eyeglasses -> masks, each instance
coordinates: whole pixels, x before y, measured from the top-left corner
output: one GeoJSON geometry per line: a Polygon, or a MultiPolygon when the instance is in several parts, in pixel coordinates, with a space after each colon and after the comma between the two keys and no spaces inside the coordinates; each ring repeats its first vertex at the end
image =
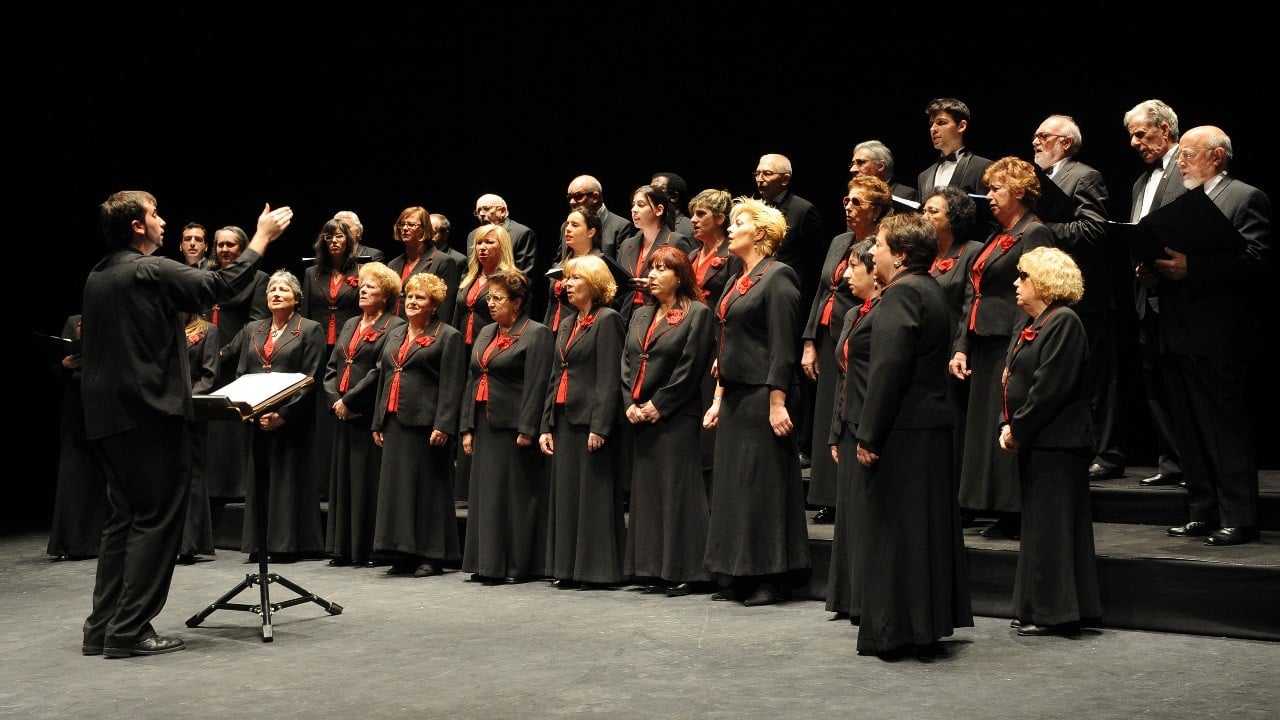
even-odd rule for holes
{"type": "Polygon", "coordinates": [[[1018,280],[1026,282],[1029,278],[1029,274],[1025,271],[1019,270],[1017,274],[1018,280]]]}
{"type": "Polygon", "coordinates": [[[595,194],[593,191],[584,191],[582,192],[570,192],[566,194],[566,199],[573,202],[580,202],[595,194]]]}
{"type": "Polygon", "coordinates": [[[404,221],[399,223],[399,227],[402,229],[417,229],[422,227],[422,223],[410,221],[404,221]]]}
{"type": "Polygon", "coordinates": [[[856,207],[867,207],[872,204],[859,198],[852,196],[844,196],[841,200],[843,206],[847,207],[851,206],[856,207]]]}
{"type": "Polygon", "coordinates": [[[753,173],[756,178],[763,178],[767,180],[779,175],[785,175],[789,173],[771,171],[773,170],[758,170],[753,173]]]}
{"type": "Polygon", "coordinates": [[[1065,135],[1042,132],[1035,132],[1032,139],[1042,142],[1046,142],[1050,138],[1062,138],[1066,137],[1065,135]]]}
{"type": "Polygon", "coordinates": [[[487,302],[491,304],[498,303],[506,302],[509,298],[505,296],[490,294],[487,297],[487,302]]]}
{"type": "Polygon", "coordinates": [[[1203,148],[1181,148],[1178,153],[1177,159],[1181,161],[1191,162],[1203,152],[1203,148]]]}
{"type": "Polygon", "coordinates": [[[489,206],[481,206],[477,207],[473,214],[477,217],[479,217],[483,214],[486,214],[498,209],[502,209],[502,206],[491,205],[489,206]]]}
{"type": "Polygon", "coordinates": [[[340,238],[345,239],[345,234],[341,233],[336,233],[334,234],[328,234],[322,235],[323,241],[327,242],[331,242],[336,238],[340,238]]]}

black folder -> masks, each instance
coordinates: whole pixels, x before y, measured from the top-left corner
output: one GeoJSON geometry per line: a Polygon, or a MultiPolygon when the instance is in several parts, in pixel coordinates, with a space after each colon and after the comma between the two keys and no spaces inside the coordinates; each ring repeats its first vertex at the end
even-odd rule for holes
{"type": "Polygon", "coordinates": [[[72,339],[59,336],[35,332],[38,342],[47,349],[47,351],[57,359],[60,359],[69,355],[74,356],[81,354],[81,341],[77,339],[72,339]]]}
{"type": "Polygon", "coordinates": [[[1152,211],[1137,223],[1107,222],[1108,236],[1123,242],[1135,259],[1144,262],[1166,258],[1165,247],[1190,255],[1237,251],[1246,244],[1245,239],[1202,189],[1192,189],[1163,206],[1152,211]]]}

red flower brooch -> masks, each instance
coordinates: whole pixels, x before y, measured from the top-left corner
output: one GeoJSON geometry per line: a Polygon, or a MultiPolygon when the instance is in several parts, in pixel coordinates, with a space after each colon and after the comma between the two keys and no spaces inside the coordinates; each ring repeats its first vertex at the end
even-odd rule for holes
{"type": "Polygon", "coordinates": [[[686,314],[684,310],[677,308],[669,310],[666,314],[666,322],[672,326],[678,325],[682,321],[686,314]]]}
{"type": "Polygon", "coordinates": [[[499,348],[503,350],[507,349],[514,344],[515,340],[512,336],[499,336],[495,341],[499,348]]]}
{"type": "Polygon", "coordinates": [[[859,316],[864,315],[869,312],[873,305],[873,301],[870,297],[864,301],[862,305],[859,309],[859,316]]]}
{"type": "Polygon", "coordinates": [[[187,337],[190,345],[194,345],[198,343],[203,338],[203,334],[198,334],[194,335],[188,335],[187,337]]]}
{"type": "Polygon", "coordinates": [[[553,285],[553,293],[557,298],[562,294],[563,286],[563,280],[556,280],[553,285]]]}
{"type": "Polygon", "coordinates": [[[737,282],[737,290],[740,294],[744,294],[751,288],[753,283],[750,278],[744,276],[737,282]]]}
{"type": "Polygon", "coordinates": [[[1006,253],[1018,239],[1016,237],[1008,235],[1000,235],[998,239],[1001,251],[1006,253]]]}
{"type": "Polygon", "coordinates": [[[434,336],[423,335],[416,338],[415,341],[417,345],[424,348],[428,347],[432,344],[434,340],[434,336]]]}
{"type": "Polygon", "coordinates": [[[935,267],[938,272],[945,273],[952,269],[955,266],[956,262],[955,258],[948,258],[940,261],[936,262],[935,267]]]}
{"type": "Polygon", "coordinates": [[[581,329],[585,331],[587,329],[594,323],[595,317],[594,315],[587,315],[587,316],[579,320],[579,325],[581,329]]]}
{"type": "Polygon", "coordinates": [[[371,343],[376,341],[378,337],[378,334],[376,330],[369,330],[364,333],[363,340],[371,343]]]}
{"type": "Polygon", "coordinates": [[[712,259],[710,263],[713,268],[718,268],[722,267],[725,263],[725,257],[717,256],[712,259]]]}
{"type": "Polygon", "coordinates": [[[356,288],[359,286],[359,278],[355,276],[347,276],[345,279],[346,284],[351,287],[356,288]]]}
{"type": "Polygon", "coordinates": [[[1029,325],[1021,331],[1020,336],[1021,340],[1025,342],[1033,342],[1039,332],[1032,326],[1029,325]]]}

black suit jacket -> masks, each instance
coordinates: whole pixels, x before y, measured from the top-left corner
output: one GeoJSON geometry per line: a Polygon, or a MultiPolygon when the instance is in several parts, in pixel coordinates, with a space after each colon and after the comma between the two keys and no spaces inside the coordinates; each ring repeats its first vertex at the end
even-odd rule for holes
{"type": "Polygon", "coordinates": [[[784,213],[787,223],[787,231],[781,244],[775,251],[776,259],[790,266],[795,273],[802,298],[806,300],[812,298],[818,286],[818,279],[829,238],[826,234],[819,212],[811,202],[787,190],[775,201],[766,201],[784,213]]]}
{"type": "Polygon", "coordinates": [[[588,327],[574,330],[579,318],[576,310],[563,318],[556,336],[540,431],[548,433],[554,430],[556,398],[562,377],[567,378],[564,418],[571,424],[588,427],[590,432],[607,437],[611,436],[621,414],[617,390],[620,382],[622,348],[625,330],[621,316],[613,308],[601,307],[588,327]],[[569,345],[571,335],[574,341],[569,345]]]}
{"type": "Polygon", "coordinates": [[[1238,249],[1189,255],[1187,259],[1188,278],[1179,282],[1161,281],[1159,319],[1163,352],[1184,355],[1241,355],[1256,339],[1250,336],[1250,320],[1256,316],[1249,302],[1252,284],[1263,274],[1271,247],[1271,202],[1261,190],[1228,175],[1208,194],[1246,242],[1238,249]]]}
{"type": "Polygon", "coordinates": [[[343,328],[327,360],[323,382],[325,408],[330,407],[340,399],[354,413],[369,415],[373,410],[378,388],[377,374],[371,373],[381,355],[389,330],[405,324],[404,320],[385,311],[366,331],[353,354],[349,352],[351,341],[362,318],[358,316],[349,320],[343,328]],[[341,390],[343,375],[347,375],[347,390],[341,390]],[[349,365],[350,373],[345,372],[349,365]]]}
{"type": "Polygon", "coordinates": [[[486,350],[498,331],[498,323],[491,323],[480,330],[472,349],[467,387],[463,398],[464,410],[460,432],[464,433],[474,431],[477,408],[476,395],[482,375],[487,375],[489,397],[485,409],[488,421],[495,428],[511,429],[535,439],[539,434],[553,354],[554,336],[546,326],[523,315],[514,322],[512,329],[514,341],[506,350],[497,348],[490,354],[486,370],[481,361],[486,350]]]}
{"type": "MultiPolygon", "coordinates": [[[[1164,206],[1186,192],[1180,168],[1176,165],[1175,158],[1170,158],[1168,168],[1164,172],[1151,205],[1152,210],[1164,206]]],[[[1137,177],[1132,190],[1130,216],[1132,222],[1138,222],[1145,189],[1154,169],[1154,164],[1137,177]]],[[[1150,290],[1135,280],[1133,284],[1135,308],[1139,318],[1145,317],[1148,307],[1148,297],[1161,294],[1161,282],[1157,282],[1156,288],[1150,290]]],[[[1131,262],[1131,266],[1137,263],[1131,262]]]]}
{"type": "Polygon", "coordinates": [[[1007,410],[1011,415],[1002,419],[1010,424],[1013,437],[1023,448],[1093,449],[1093,441],[1089,391],[1085,384],[1089,359],[1088,345],[1083,325],[1072,309],[1059,304],[1046,310],[1038,321],[1028,317],[1023,327],[1033,327],[1036,333],[1033,340],[1019,344],[1018,333],[1011,340],[1006,366],[1009,371],[1004,384],[1007,410]]]}
{"type": "MultiPolygon", "coordinates": [[[[242,329],[241,351],[237,367],[237,377],[246,374],[266,372],[294,372],[307,374],[321,382],[327,351],[323,330],[319,324],[295,312],[286,324],[285,329],[275,342],[273,353],[268,364],[265,353],[265,346],[273,319],[268,318],[250,323],[242,329]]],[[[314,423],[315,406],[314,391],[317,383],[298,391],[283,405],[274,410],[293,428],[309,427],[314,423]]]]}
{"type": "Polygon", "coordinates": [[[974,287],[971,275],[965,286],[964,302],[961,307],[961,319],[956,331],[955,351],[968,353],[970,338],[970,316],[976,304],[976,325],[973,333],[984,336],[1011,336],[1026,314],[1017,306],[1013,282],[1018,273],[1017,264],[1023,253],[1036,247],[1053,245],[1052,233],[1030,213],[1026,213],[1008,232],[992,234],[982,251],[1008,236],[1016,238],[1006,251],[997,246],[987,257],[978,287],[974,287]]]}
{"type": "Polygon", "coordinates": [[[831,239],[819,277],[818,288],[811,301],[807,320],[802,333],[802,339],[816,342],[821,325],[821,318],[828,300],[832,298],[832,313],[829,325],[824,329],[834,340],[841,331],[845,314],[861,300],[851,294],[847,281],[843,276],[845,265],[841,265],[850,248],[858,240],[853,232],[845,232],[831,239]]]}
{"type": "Polygon", "coordinates": [[[466,384],[466,354],[460,332],[437,317],[427,327],[423,337],[432,337],[425,345],[414,341],[407,350],[403,362],[398,362],[399,352],[408,332],[408,323],[403,323],[389,330],[378,361],[372,373],[378,379],[372,426],[373,431],[380,431],[385,423],[392,382],[398,374],[400,381],[397,417],[402,424],[438,430],[452,437],[457,435],[463,394],[466,384]]]}
{"type": "Polygon", "coordinates": [[[657,308],[651,304],[637,310],[627,331],[621,369],[621,407],[652,402],[664,419],[689,414],[702,415],[699,389],[704,378],[709,372],[719,324],[714,312],[708,305],[694,302],[673,326],[667,317],[660,319],[652,334],[648,332],[657,308]],[[645,370],[638,397],[634,393],[643,354],[645,370]]]}
{"type": "Polygon", "coordinates": [[[86,437],[92,440],[131,430],[159,414],[192,418],[191,379],[186,336],[180,312],[196,312],[249,286],[261,256],[249,249],[223,270],[198,270],[170,258],[145,256],[132,247],[110,252],[90,272],[83,288],[81,393],[84,404],[86,437]]]}
{"type": "MultiPolygon", "coordinates": [[[[692,241],[685,236],[663,227],[643,258],[640,258],[640,246],[644,235],[638,233],[627,238],[617,250],[617,263],[636,277],[646,277],[650,268],[650,258],[655,250],[664,245],[671,245],[688,254],[693,246],[692,241]]],[[[623,317],[624,323],[629,323],[635,304],[636,292],[625,288],[619,288],[613,304],[623,317]]],[[[640,294],[642,300],[647,302],[651,298],[646,294],[640,294]]]]}
{"type": "Polygon", "coordinates": [[[1068,253],[1078,265],[1084,278],[1085,294],[1075,308],[1079,312],[1092,311],[1115,310],[1115,301],[1111,268],[1114,255],[1107,241],[1106,231],[1108,192],[1102,174],[1091,166],[1067,158],[1049,179],[1077,205],[1069,217],[1042,217],[1042,221],[1053,234],[1055,246],[1068,253]]]}
{"type": "MultiPolygon", "coordinates": [[[[988,190],[982,179],[983,174],[987,167],[993,163],[991,159],[962,150],[957,157],[957,166],[948,184],[974,194],[985,194],[988,190]]],[[[918,175],[917,189],[918,197],[926,197],[936,185],[935,176],[940,163],[934,162],[918,175]]]]}
{"type": "Polygon", "coordinates": [[[722,327],[718,349],[718,370],[721,384],[767,385],[774,389],[790,391],[797,366],[800,313],[800,292],[794,270],[777,258],[766,258],[757,264],[750,275],[751,285],[745,294],[738,292],[739,277],[732,280],[716,309],[722,318],[722,327]]]}

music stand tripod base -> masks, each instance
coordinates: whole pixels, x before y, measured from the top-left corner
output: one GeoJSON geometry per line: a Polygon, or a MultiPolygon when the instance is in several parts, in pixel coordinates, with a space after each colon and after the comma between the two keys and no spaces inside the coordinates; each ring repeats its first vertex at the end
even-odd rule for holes
{"type": "Polygon", "coordinates": [[[341,605],[329,601],[307,590],[278,574],[268,572],[264,553],[259,553],[259,572],[247,574],[245,579],[204,609],[186,621],[186,625],[192,628],[196,627],[213,612],[220,609],[252,612],[262,616],[262,642],[273,642],[271,614],[282,609],[310,602],[316,603],[332,615],[339,615],[343,610],[341,605]],[[271,603],[269,596],[269,585],[277,582],[300,596],[276,603],[271,603]],[[251,604],[230,602],[235,596],[257,584],[260,589],[261,603],[251,604]]]}

